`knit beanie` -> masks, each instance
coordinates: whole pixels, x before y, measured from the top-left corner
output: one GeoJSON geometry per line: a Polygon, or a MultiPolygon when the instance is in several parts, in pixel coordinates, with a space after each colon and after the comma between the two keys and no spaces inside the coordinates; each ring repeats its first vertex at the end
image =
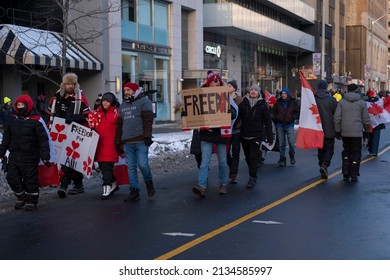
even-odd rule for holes
{"type": "Polygon", "coordinates": [[[228,81],[227,84],[230,84],[235,90],[236,92],[238,88],[237,83],[235,80],[230,80],[232,81],[228,81]]]}
{"type": "Polygon", "coordinates": [[[347,87],[347,88],[349,92],[353,92],[357,91],[358,87],[355,83],[351,83],[353,84],[349,84],[347,87]]]}
{"type": "Polygon", "coordinates": [[[102,101],[104,101],[104,100],[109,102],[111,105],[112,106],[116,105],[115,104],[116,98],[114,94],[110,92],[106,92],[102,97],[102,101]]]}
{"type": "Polygon", "coordinates": [[[139,88],[139,86],[137,84],[129,82],[128,82],[124,84],[123,87],[124,89],[125,87],[129,88],[134,92],[136,92],[139,88]]]}
{"type": "Polygon", "coordinates": [[[259,93],[260,96],[261,92],[261,88],[256,84],[253,84],[250,89],[250,92],[253,88],[254,89],[259,93]]]}
{"type": "Polygon", "coordinates": [[[317,86],[318,89],[321,89],[326,90],[328,86],[327,82],[324,80],[320,80],[317,86]]]}
{"type": "Polygon", "coordinates": [[[369,97],[374,97],[375,96],[375,92],[372,90],[368,90],[367,95],[369,97]]]}
{"type": "Polygon", "coordinates": [[[214,73],[210,73],[208,76],[207,82],[205,84],[206,87],[209,87],[212,82],[216,79],[219,80],[220,86],[223,86],[224,84],[221,78],[218,74],[214,73]]]}
{"type": "Polygon", "coordinates": [[[11,102],[11,99],[9,97],[4,97],[3,102],[4,100],[4,104],[8,104],[6,103],[11,102]]]}

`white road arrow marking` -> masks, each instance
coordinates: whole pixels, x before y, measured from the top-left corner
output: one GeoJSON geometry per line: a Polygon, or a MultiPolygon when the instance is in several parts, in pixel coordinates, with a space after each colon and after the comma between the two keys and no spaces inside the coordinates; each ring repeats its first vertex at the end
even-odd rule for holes
{"type": "Polygon", "coordinates": [[[190,237],[196,235],[192,233],[173,232],[171,233],[163,233],[161,234],[172,236],[185,236],[190,237]]]}
{"type": "Polygon", "coordinates": [[[284,223],[273,221],[268,221],[254,220],[253,223],[257,223],[268,224],[282,224],[284,223]]]}

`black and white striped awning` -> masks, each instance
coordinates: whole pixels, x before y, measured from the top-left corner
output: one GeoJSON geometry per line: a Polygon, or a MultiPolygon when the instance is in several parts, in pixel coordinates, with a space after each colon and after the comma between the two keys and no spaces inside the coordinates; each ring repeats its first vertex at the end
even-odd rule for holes
{"type": "MultiPolygon", "coordinates": [[[[7,24],[0,24],[0,64],[14,64],[37,65],[57,67],[61,67],[62,41],[62,36],[60,33],[7,24]]],[[[67,50],[65,63],[67,68],[77,69],[98,70],[102,70],[102,63],[82,47],[69,37],[66,41],[67,50]]]]}

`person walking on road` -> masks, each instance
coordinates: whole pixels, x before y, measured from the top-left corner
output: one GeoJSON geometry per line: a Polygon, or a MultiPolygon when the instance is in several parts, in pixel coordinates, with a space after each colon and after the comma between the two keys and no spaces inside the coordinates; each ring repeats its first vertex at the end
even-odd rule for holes
{"type": "Polygon", "coordinates": [[[277,133],[279,142],[279,146],[280,158],[277,164],[281,167],[286,166],[286,138],[289,145],[289,152],[290,162],[293,166],[296,162],[295,155],[295,137],[294,130],[295,120],[299,118],[299,107],[295,99],[291,96],[289,88],[283,88],[281,92],[281,96],[278,98],[273,110],[275,120],[277,124],[277,133]]]}
{"type": "MultiPolygon", "coordinates": [[[[216,151],[218,159],[219,168],[218,183],[218,194],[227,194],[226,185],[228,181],[228,176],[227,151],[226,151],[229,138],[222,137],[221,130],[220,128],[211,128],[209,129],[201,129],[199,133],[199,137],[201,145],[201,157],[202,159],[198,174],[198,179],[197,186],[192,189],[194,193],[200,197],[200,198],[204,198],[208,180],[209,167],[211,160],[213,151],[213,147],[216,146],[216,151]]],[[[217,73],[208,73],[208,78],[203,87],[212,87],[223,86],[223,82],[221,78],[217,73]]]]}
{"type": "MultiPolygon", "coordinates": [[[[53,96],[49,103],[48,112],[51,118],[56,117],[63,118],[67,124],[75,122],[81,125],[88,126],[87,118],[90,111],[90,108],[88,102],[83,93],[78,82],[78,76],[74,73],[68,73],[63,76],[59,91],[53,96]]],[[[66,198],[68,193],[74,195],[84,193],[83,178],[83,174],[62,164],[61,169],[64,174],[61,180],[60,187],[57,193],[60,198],[66,198]],[[67,191],[68,186],[72,183],[73,180],[74,186],[72,190],[67,191]]]]}
{"type": "Polygon", "coordinates": [[[122,144],[128,168],[128,173],[130,184],[130,192],[125,201],[136,201],[140,200],[140,191],[137,170],[137,165],[141,172],[149,197],[155,196],[155,190],[153,182],[152,173],[149,164],[149,157],[148,159],[149,148],[153,143],[152,139],[153,119],[154,117],[152,103],[144,93],[143,88],[134,83],[128,82],[123,85],[123,96],[124,102],[120,105],[119,112],[119,118],[117,124],[117,138],[116,143],[117,147],[122,144]]]}
{"type": "Polygon", "coordinates": [[[103,200],[109,199],[119,188],[116,183],[116,179],[113,172],[114,165],[118,160],[118,154],[115,145],[115,139],[117,126],[117,122],[119,115],[119,104],[114,94],[110,92],[106,92],[102,97],[101,104],[97,109],[89,114],[88,119],[91,128],[95,130],[99,134],[99,138],[95,157],[95,161],[98,162],[99,168],[102,174],[103,184],[103,193],[101,198],[103,200]]]}
{"type": "Polygon", "coordinates": [[[252,188],[256,185],[257,179],[257,169],[261,154],[259,153],[261,142],[266,139],[269,144],[273,144],[273,139],[271,115],[270,115],[267,104],[262,98],[260,94],[261,91],[259,85],[253,84],[250,89],[249,95],[245,97],[241,104],[239,106],[239,121],[241,121],[241,140],[246,162],[249,170],[249,180],[247,184],[247,188],[252,188]]]}
{"type": "Polygon", "coordinates": [[[12,105],[12,100],[8,97],[4,97],[3,102],[4,100],[4,105],[1,107],[0,112],[0,129],[5,129],[5,128],[8,124],[10,118],[15,112],[15,110],[13,106],[12,105]]]}
{"type": "Polygon", "coordinates": [[[331,162],[334,152],[335,135],[334,122],[334,114],[336,110],[337,106],[337,100],[333,97],[327,91],[328,83],[324,80],[320,80],[317,86],[317,91],[315,95],[316,104],[318,108],[324,134],[323,144],[323,148],[318,150],[318,164],[320,168],[319,172],[320,172],[322,179],[328,179],[328,167],[330,166],[331,162]]]}
{"type": "Polygon", "coordinates": [[[363,133],[369,133],[370,125],[370,119],[365,102],[361,99],[361,95],[357,92],[360,88],[355,84],[353,83],[348,86],[348,92],[344,94],[344,97],[338,103],[334,117],[334,124],[337,139],[341,139],[343,143],[342,160],[342,169],[343,179],[346,183],[350,181],[355,182],[358,180],[361,159],[362,141],[363,133]]]}
{"type": "MultiPolygon", "coordinates": [[[[229,168],[229,177],[231,184],[237,184],[237,176],[240,158],[241,142],[240,128],[241,124],[236,119],[232,125],[232,135],[230,141],[229,150],[227,154],[227,161],[229,168]]],[[[239,105],[243,100],[243,98],[237,94],[238,87],[236,80],[232,80],[227,82],[227,86],[229,87],[229,93],[231,98],[235,104],[238,110],[239,105]]]]}
{"type": "Polygon", "coordinates": [[[33,102],[30,96],[26,95],[22,95],[17,98],[15,102],[15,115],[10,118],[9,123],[5,128],[4,134],[0,148],[0,161],[4,158],[7,150],[9,150],[8,170],[6,178],[17,199],[14,209],[18,210],[23,208],[27,211],[34,211],[37,207],[39,197],[38,164],[41,158],[45,164],[49,164],[50,156],[50,152],[48,135],[43,125],[39,120],[40,116],[35,112],[33,102]]]}

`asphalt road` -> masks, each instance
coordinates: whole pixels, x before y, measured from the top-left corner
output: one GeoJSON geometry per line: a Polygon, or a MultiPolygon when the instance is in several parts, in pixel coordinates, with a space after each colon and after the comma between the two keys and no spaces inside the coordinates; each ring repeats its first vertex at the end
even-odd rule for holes
{"type": "Polygon", "coordinates": [[[369,157],[365,149],[358,183],[344,183],[340,174],[341,160],[341,141],[337,141],[334,157],[329,172],[331,176],[327,181],[320,179],[317,163],[316,150],[297,150],[295,166],[277,167],[278,153],[268,153],[264,165],[259,169],[257,186],[253,189],[244,188],[248,178],[245,160],[241,161],[237,185],[228,186],[228,195],[218,195],[216,187],[217,168],[211,168],[206,198],[200,199],[192,193],[192,187],[196,185],[197,172],[194,159],[194,169],[182,170],[172,162],[172,167],[177,170],[176,174],[166,177],[155,177],[156,195],[152,198],[147,197],[146,190],[142,189],[140,202],[127,203],[122,200],[128,195],[128,187],[122,187],[111,200],[100,201],[101,187],[97,185],[94,191],[62,199],[54,198],[40,201],[38,212],[13,211],[0,214],[0,260],[79,260],[143,260],[160,259],[193,260],[251,259],[280,260],[390,260],[390,220],[388,216],[390,205],[389,166],[390,129],[385,129],[381,136],[381,152],[378,158],[369,157]]]}

